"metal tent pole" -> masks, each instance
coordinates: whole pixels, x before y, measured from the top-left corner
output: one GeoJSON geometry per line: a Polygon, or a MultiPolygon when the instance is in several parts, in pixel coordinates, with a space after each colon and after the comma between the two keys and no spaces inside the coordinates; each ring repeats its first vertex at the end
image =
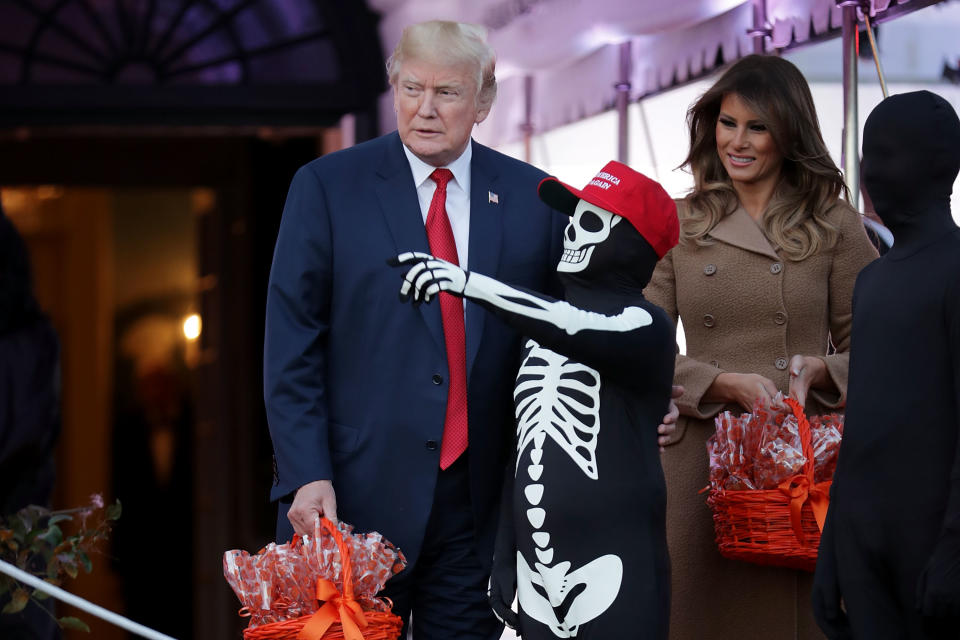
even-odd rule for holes
{"type": "Polygon", "coordinates": [[[619,161],[625,164],[629,164],[629,129],[628,108],[630,100],[631,49],[631,43],[629,40],[619,45],[619,78],[615,86],[616,90],[616,106],[618,121],[618,146],[617,157],[619,161]]]}
{"type": "Polygon", "coordinates": [[[842,156],[844,179],[849,192],[849,202],[854,208],[859,209],[859,165],[858,96],[858,30],[857,9],[860,5],[860,1],[839,1],[837,5],[842,7],[843,90],[844,102],[844,118],[842,156]]]}
{"type": "Polygon", "coordinates": [[[523,137],[524,161],[528,163],[532,163],[532,151],[533,123],[532,119],[533,113],[533,75],[526,75],[523,79],[524,122],[520,126],[523,137]]]}
{"type": "Polygon", "coordinates": [[[753,53],[758,54],[765,54],[765,38],[771,36],[771,29],[767,19],[766,4],[766,0],[753,0],[753,27],[746,33],[753,38],[753,53]]]}

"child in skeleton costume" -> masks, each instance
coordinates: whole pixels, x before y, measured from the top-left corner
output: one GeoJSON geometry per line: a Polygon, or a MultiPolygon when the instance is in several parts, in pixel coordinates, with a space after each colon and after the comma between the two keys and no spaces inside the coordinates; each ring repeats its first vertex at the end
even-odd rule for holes
{"type": "Polygon", "coordinates": [[[611,162],[580,192],[550,177],[540,184],[539,195],[552,208],[572,216],[564,237],[564,255],[557,269],[564,291],[564,301],[517,288],[421,253],[403,253],[395,262],[411,266],[402,285],[401,298],[426,303],[443,291],[479,304],[527,336],[515,388],[517,428],[516,464],[509,466],[491,584],[491,602],[498,616],[528,639],[645,637],[650,639],[667,638],[669,610],[669,562],[665,533],[665,486],[655,434],[670,400],[674,360],[674,325],[660,308],[646,301],[642,294],[658,260],[679,240],[676,206],[659,184],[617,162],[611,162]],[[515,589],[518,596],[519,616],[510,609],[515,589]]]}

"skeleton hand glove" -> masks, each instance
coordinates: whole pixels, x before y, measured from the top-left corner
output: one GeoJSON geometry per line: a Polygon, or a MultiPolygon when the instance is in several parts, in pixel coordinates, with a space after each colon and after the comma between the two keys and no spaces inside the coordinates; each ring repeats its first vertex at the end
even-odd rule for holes
{"type": "Polygon", "coordinates": [[[400,291],[400,298],[403,303],[412,298],[415,305],[424,302],[428,302],[441,291],[446,291],[454,295],[462,297],[470,274],[456,265],[421,252],[407,252],[387,261],[392,266],[413,265],[404,276],[400,291]]]}

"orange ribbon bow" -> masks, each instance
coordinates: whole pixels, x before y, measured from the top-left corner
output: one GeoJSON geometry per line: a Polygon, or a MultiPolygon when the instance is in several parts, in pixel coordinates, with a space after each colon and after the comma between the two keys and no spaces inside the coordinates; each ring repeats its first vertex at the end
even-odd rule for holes
{"type": "Polygon", "coordinates": [[[802,527],[802,508],[808,498],[819,529],[822,533],[829,504],[829,489],[832,481],[828,481],[812,484],[807,475],[799,474],[780,483],[779,488],[790,500],[791,524],[798,541],[802,544],[806,543],[802,527]]]}
{"type": "Polygon", "coordinates": [[[317,581],[317,600],[324,602],[323,606],[315,613],[297,635],[297,640],[320,640],[332,624],[339,621],[342,626],[344,640],[363,640],[361,629],[367,628],[367,622],[360,604],[353,598],[352,594],[345,596],[341,594],[332,581],[322,578],[317,581]]]}
{"type": "Polygon", "coordinates": [[[793,398],[788,397],[783,400],[791,409],[798,422],[798,427],[800,431],[803,451],[806,461],[803,467],[803,472],[780,483],[778,487],[790,500],[791,524],[797,539],[803,546],[806,542],[802,527],[802,506],[809,500],[819,529],[822,533],[829,504],[829,491],[831,480],[813,484],[814,463],[809,423],[801,405],[793,398]]]}

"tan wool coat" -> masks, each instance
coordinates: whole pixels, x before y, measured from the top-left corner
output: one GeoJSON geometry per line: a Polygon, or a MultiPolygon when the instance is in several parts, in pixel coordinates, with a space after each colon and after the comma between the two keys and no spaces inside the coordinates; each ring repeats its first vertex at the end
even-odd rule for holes
{"type": "Polygon", "coordinates": [[[841,230],[837,245],[798,262],[789,260],[769,242],[759,226],[742,207],[720,221],[710,233],[715,242],[707,247],[685,241],[670,251],[660,262],[644,296],[683,323],[687,355],[677,355],[675,381],[686,388],[678,403],[681,413],[677,430],[662,457],[668,492],[667,530],[672,566],[671,640],[764,640],[823,639],[813,619],[810,601],[812,574],[727,560],[716,550],[711,513],[700,490],[708,485],[707,439],[714,431],[713,417],[723,409],[741,413],[740,406],[704,403],[701,397],[721,372],[756,373],[770,378],[785,395],[789,386],[788,362],[794,354],[823,356],[834,390],[811,390],[806,409],[810,415],[844,407],[847,380],[853,286],[860,269],[877,257],[856,211],[840,201],[828,211],[828,219],[841,230]],[[837,352],[826,356],[830,342],[837,352]]]}

